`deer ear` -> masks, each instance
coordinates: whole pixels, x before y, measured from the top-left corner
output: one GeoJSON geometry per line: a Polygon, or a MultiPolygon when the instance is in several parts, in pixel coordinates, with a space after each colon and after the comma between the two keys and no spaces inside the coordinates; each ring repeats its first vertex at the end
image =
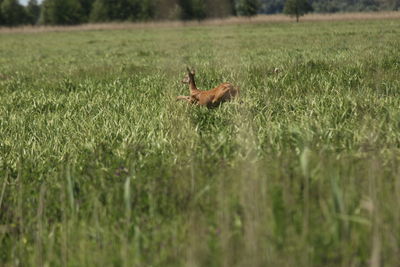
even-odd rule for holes
{"type": "Polygon", "coordinates": [[[192,72],[190,70],[188,66],[187,68],[187,72],[190,73],[192,72]]]}
{"type": "Polygon", "coordinates": [[[189,72],[193,75],[195,75],[195,70],[193,69],[189,72]]]}

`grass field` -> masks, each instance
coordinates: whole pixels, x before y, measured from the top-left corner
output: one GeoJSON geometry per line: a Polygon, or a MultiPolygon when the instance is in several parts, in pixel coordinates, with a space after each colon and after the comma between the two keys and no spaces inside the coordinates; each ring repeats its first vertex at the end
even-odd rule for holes
{"type": "Polygon", "coordinates": [[[0,35],[0,266],[386,266],[399,266],[400,248],[400,19],[350,21],[201,26],[63,32],[21,33],[4,33],[0,35]],[[189,93],[181,82],[186,66],[195,67],[198,87],[206,89],[228,80],[241,88],[241,100],[210,110],[175,101],[175,96],[189,93]]]}

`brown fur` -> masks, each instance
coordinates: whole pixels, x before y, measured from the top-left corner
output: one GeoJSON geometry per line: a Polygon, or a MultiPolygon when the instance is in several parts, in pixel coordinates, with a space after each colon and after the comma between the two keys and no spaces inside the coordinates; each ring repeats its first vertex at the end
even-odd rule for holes
{"type": "Polygon", "coordinates": [[[194,70],[190,71],[188,67],[187,69],[188,73],[181,82],[189,85],[190,95],[188,96],[178,96],[176,100],[184,100],[192,104],[194,104],[208,107],[209,108],[215,107],[219,105],[224,102],[229,101],[236,97],[239,94],[238,89],[234,88],[232,84],[228,83],[223,83],[216,87],[210,90],[199,90],[196,86],[194,78],[195,74],[194,70]]]}

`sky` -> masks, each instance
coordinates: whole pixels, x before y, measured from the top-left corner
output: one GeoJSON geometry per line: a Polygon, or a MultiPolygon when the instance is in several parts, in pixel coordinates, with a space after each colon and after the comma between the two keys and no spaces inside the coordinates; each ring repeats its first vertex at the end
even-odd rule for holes
{"type": "MultiPolygon", "coordinates": [[[[28,5],[27,4],[29,0],[19,0],[20,3],[24,5],[28,5]]],[[[42,1],[43,0],[38,0],[38,3],[41,3],[42,1]]]]}

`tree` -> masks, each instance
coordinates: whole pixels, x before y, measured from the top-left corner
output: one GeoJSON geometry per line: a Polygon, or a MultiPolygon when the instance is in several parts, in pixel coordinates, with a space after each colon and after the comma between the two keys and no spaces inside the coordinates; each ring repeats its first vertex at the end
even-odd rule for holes
{"type": "Polygon", "coordinates": [[[89,18],[89,21],[92,22],[101,22],[110,21],[111,19],[109,10],[107,6],[107,3],[103,0],[96,0],[93,4],[89,18]]]}
{"type": "Polygon", "coordinates": [[[143,0],[139,2],[140,4],[140,10],[138,14],[134,17],[134,20],[147,20],[154,19],[156,15],[156,4],[155,0],[143,0]]]}
{"type": "Polygon", "coordinates": [[[37,24],[39,19],[40,13],[40,7],[38,4],[37,0],[29,0],[28,4],[26,8],[27,18],[30,24],[37,24]]]}
{"type": "Polygon", "coordinates": [[[206,17],[206,13],[205,6],[206,8],[205,1],[203,0],[179,0],[178,3],[181,9],[181,19],[184,20],[190,20],[194,19],[201,20],[205,18],[206,17]]]}
{"type": "Polygon", "coordinates": [[[83,14],[83,10],[79,0],[45,0],[42,4],[41,13],[39,21],[41,24],[60,25],[67,25],[78,24],[82,22],[84,18],[83,14]]]}
{"type": "Polygon", "coordinates": [[[249,17],[254,16],[259,12],[261,5],[259,1],[260,0],[238,0],[236,3],[236,11],[237,15],[241,16],[245,16],[249,17]]]}
{"type": "Polygon", "coordinates": [[[3,22],[4,24],[9,26],[13,26],[26,23],[27,21],[27,16],[26,14],[23,6],[19,4],[18,0],[3,0],[0,7],[2,15],[3,22]]]}
{"type": "Polygon", "coordinates": [[[89,18],[94,1],[95,0],[79,0],[80,4],[82,8],[82,12],[83,16],[82,21],[86,22],[90,19],[89,18]]]}
{"type": "Polygon", "coordinates": [[[130,21],[145,20],[153,18],[155,15],[155,0],[96,0],[93,5],[90,15],[90,21],[93,22],[118,21],[130,21]]]}
{"type": "Polygon", "coordinates": [[[181,19],[184,20],[189,20],[193,18],[192,9],[192,7],[191,0],[179,0],[178,4],[181,10],[180,11],[181,19]]]}
{"type": "Polygon", "coordinates": [[[2,14],[1,7],[3,0],[0,0],[0,25],[3,25],[4,23],[3,15],[2,14]]]}
{"type": "Polygon", "coordinates": [[[179,19],[181,16],[181,9],[178,3],[178,0],[157,0],[156,6],[155,4],[154,7],[154,16],[155,18],[160,20],[173,19],[179,19]]]}
{"type": "Polygon", "coordinates": [[[307,0],[287,0],[285,4],[283,12],[288,15],[297,17],[296,18],[296,22],[299,22],[299,17],[313,10],[311,6],[307,0]]]}
{"type": "Polygon", "coordinates": [[[391,8],[392,10],[396,10],[399,11],[400,9],[400,0],[392,0],[388,2],[391,4],[391,8]]]}
{"type": "Polygon", "coordinates": [[[231,10],[230,12],[233,16],[237,16],[237,13],[235,5],[235,0],[227,0],[229,1],[229,5],[231,10]]]}
{"type": "Polygon", "coordinates": [[[192,0],[192,4],[193,18],[198,20],[202,20],[206,18],[206,4],[204,0],[192,0]]]}
{"type": "Polygon", "coordinates": [[[221,18],[236,14],[235,13],[234,4],[234,0],[206,0],[205,3],[206,18],[221,18]]]}
{"type": "Polygon", "coordinates": [[[110,14],[111,18],[111,20],[122,21],[130,20],[131,21],[137,20],[139,14],[141,10],[141,5],[140,0],[117,0],[119,1],[114,1],[114,3],[109,3],[111,12],[110,14]]]}
{"type": "Polygon", "coordinates": [[[281,13],[283,10],[284,4],[284,0],[262,0],[261,9],[262,13],[271,14],[281,13]]]}

